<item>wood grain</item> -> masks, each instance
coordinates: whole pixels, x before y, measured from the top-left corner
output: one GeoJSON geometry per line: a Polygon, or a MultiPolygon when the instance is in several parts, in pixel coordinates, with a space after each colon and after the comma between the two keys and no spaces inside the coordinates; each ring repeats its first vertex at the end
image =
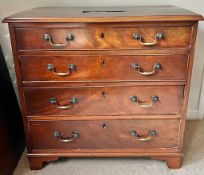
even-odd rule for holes
{"type": "Polygon", "coordinates": [[[32,137],[33,149],[97,149],[136,149],[140,148],[144,149],[149,148],[176,148],[178,143],[178,133],[180,125],[178,120],[127,120],[99,120],[95,121],[36,121],[30,122],[31,132],[32,137]],[[74,131],[78,131],[80,134],[79,138],[76,138],[73,142],[65,143],[60,142],[59,139],[54,137],[53,134],[54,131],[59,131],[63,137],[71,137],[71,133],[74,131]],[[151,140],[144,142],[138,141],[136,137],[131,136],[129,132],[134,129],[137,130],[139,136],[147,136],[150,130],[156,130],[158,134],[155,136],[153,136],[151,140]],[[102,127],[105,123],[106,128],[102,127]]]}
{"type": "Polygon", "coordinates": [[[66,56],[20,56],[20,61],[22,77],[23,81],[68,81],[66,82],[75,81],[84,81],[88,82],[92,81],[103,82],[108,81],[110,82],[114,80],[117,81],[167,81],[171,80],[178,81],[186,81],[186,74],[188,59],[187,55],[156,55],[152,56],[148,55],[120,56],[101,55],[93,56],[68,55],[66,56]],[[143,71],[150,72],[153,70],[153,66],[157,63],[161,64],[161,69],[156,70],[156,71],[153,75],[145,76],[138,73],[138,70],[134,69],[132,65],[133,64],[139,64],[143,71]],[[72,64],[76,65],[76,71],[74,71],[68,75],[64,76],[59,76],[52,73],[54,72],[47,70],[48,64],[52,64],[54,66],[57,73],[61,72],[64,73],[69,71],[68,66],[72,64]]]}
{"type": "Polygon", "coordinates": [[[60,29],[50,28],[52,29],[44,28],[16,28],[17,46],[19,50],[86,50],[93,49],[91,50],[115,49],[142,49],[165,48],[187,48],[190,46],[192,28],[190,27],[159,27],[159,25],[156,27],[139,27],[135,28],[122,26],[124,27],[111,28],[103,27],[85,28],[87,27],[79,28],[64,28],[60,29]],[[136,33],[140,34],[143,39],[143,42],[154,42],[155,36],[159,32],[164,32],[164,39],[159,40],[155,46],[143,46],[139,41],[132,38],[133,34],[136,33]],[[66,40],[67,34],[73,34],[75,40],[68,42],[67,46],[61,47],[54,47],[47,42],[47,41],[43,39],[44,34],[49,34],[52,38],[52,43],[61,43],[66,44],[67,42],[66,40]]]}
{"type": "Polygon", "coordinates": [[[83,87],[85,88],[68,88],[70,87],[64,88],[24,88],[27,110],[27,115],[31,116],[32,115],[36,116],[39,115],[105,115],[126,115],[149,114],[180,114],[183,100],[183,86],[133,86],[131,87],[111,87],[98,88],[94,87],[90,88],[83,87]],[[155,95],[159,96],[159,101],[154,103],[152,107],[148,108],[143,108],[139,106],[136,102],[132,102],[131,99],[132,96],[137,96],[141,103],[151,103],[151,97],[155,95]],[[55,98],[61,106],[69,104],[69,100],[74,97],[78,99],[78,103],[71,105],[71,108],[62,110],[63,109],[59,109],[54,105],[49,103],[50,98],[55,98]]]}
{"type": "Polygon", "coordinates": [[[20,67],[18,59],[17,47],[16,44],[15,29],[13,23],[10,23],[9,25],[9,29],[11,41],[13,56],[14,58],[14,62],[16,77],[18,89],[19,99],[21,112],[22,114],[23,124],[24,128],[25,136],[27,147],[28,152],[31,152],[32,148],[31,150],[30,134],[27,126],[26,109],[25,99],[24,97],[23,86],[21,76],[20,67]]]}
{"type": "Polygon", "coordinates": [[[3,22],[125,22],[132,21],[130,22],[159,21],[194,21],[203,20],[202,16],[191,11],[179,8],[174,6],[169,5],[167,6],[148,6],[126,7],[75,7],[77,8],[71,7],[72,8],[64,7],[51,7],[37,8],[33,9],[5,18],[3,22]],[[88,13],[83,13],[83,11],[93,11],[88,13]]]}

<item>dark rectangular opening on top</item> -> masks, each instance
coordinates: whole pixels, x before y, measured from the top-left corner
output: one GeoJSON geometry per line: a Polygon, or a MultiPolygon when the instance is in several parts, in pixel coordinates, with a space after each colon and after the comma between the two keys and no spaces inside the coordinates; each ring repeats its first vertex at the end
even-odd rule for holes
{"type": "Polygon", "coordinates": [[[86,13],[99,12],[99,13],[102,12],[102,13],[106,12],[104,13],[109,12],[114,12],[112,13],[117,12],[115,13],[120,12],[118,13],[122,12],[126,12],[123,10],[89,10],[91,11],[87,10],[88,11],[85,10],[83,11],[82,12],[82,13],[86,13]]]}

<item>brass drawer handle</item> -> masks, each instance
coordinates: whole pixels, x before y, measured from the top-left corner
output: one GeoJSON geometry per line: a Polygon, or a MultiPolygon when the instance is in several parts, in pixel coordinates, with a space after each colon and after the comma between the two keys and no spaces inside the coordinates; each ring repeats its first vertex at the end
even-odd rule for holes
{"type": "Polygon", "coordinates": [[[72,104],[78,103],[78,99],[73,97],[73,99],[72,97],[69,101],[69,104],[65,105],[61,105],[63,106],[59,105],[58,101],[54,98],[50,98],[49,102],[51,103],[49,104],[52,104],[56,106],[56,108],[61,109],[68,109],[72,107],[74,105],[72,104]]]}
{"type": "Polygon", "coordinates": [[[136,102],[141,108],[149,108],[153,106],[153,104],[159,101],[159,97],[156,95],[155,95],[151,97],[151,102],[149,103],[145,102],[141,102],[137,96],[133,96],[130,98],[132,102],[136,102]]]}
{"type": "Polygon", "coordinates": [[[58,76],[65,76],[70,74],[75,71],[76,71],[76,66],[77,65],[73,64],[68,65],[68,71],[66,72],[56,72],[56,70],[54,66],[55,65],[49,64],[47,66],[47,70],[52,72],[54,74],[58,76]]]}
{"type": "Polygon", "coordinates": [[[145,142],[151,140],[155,135],[156,137],[157,133],[155,130],[150,130],[147,136],[140,136],[137,132],[136,130],[131,130],[130,133],[131,136],[135,137],[138,141],[145,142]]]}
{"type": "Polygon", "coordinates": [[[157,44],[158,40],[160,40],[164,39],[164,33],[163,32],[159,32],[155,35],[154,40],[153,42],[143,42],[143,39],[141,35],[137,33],[133,33],[133,39],[138,40],[141,45],[148,46],[153,46],[157,44]]]}
{"type": "Polygon", "coordinates": [[[54,47],[63,47],[67,46],[69,42],[74,40],[74,35],[70,33],[68,35],[67,33],[66,42],[67,43],[53,43],[52,38],[52,36],[48,34],[44,34],[43,37],[44,40],[48,42],[49,42],[50,45],[54,47]]]}
{"type": "Polygon", "coordinates": [[[155,74],[156,71],[160,69],[161,69],[161,64],[159,63],[155,63],[152,68],[152,71],[148,72],[143,71],[143,70],[140,66],[139,64],[133,63],[132,66],[135,70],[136,69],[139,74],[146,76],[155,74]]]}
{"type": "Polygon", "coordinates": [[[56,130],[53,134],[54,137],[58,139],[59,139],[59,141],[66,143],[74,141],[74,140],[80,136],[80,133],[77,131],[73,131],[71,135],[71,137],[65,138],[62,136],[61,137],[61,133],[57,131],[56,130]]]}

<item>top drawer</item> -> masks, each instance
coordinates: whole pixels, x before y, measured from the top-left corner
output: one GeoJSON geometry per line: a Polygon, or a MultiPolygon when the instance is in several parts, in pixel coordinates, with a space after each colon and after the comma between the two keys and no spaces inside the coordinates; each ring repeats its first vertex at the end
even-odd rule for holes
{"type": "Polygon", "coordinates": [[[92,27],[84,27],[79,28],[16,28],[16,32],[17,44],[18,50],[76,50],[93,50],[116,49],[136,49],[169,48],[187,48],[190,46],[192,31],[192,27],[111,27],[100,27],[96,28],[92,27]]]}

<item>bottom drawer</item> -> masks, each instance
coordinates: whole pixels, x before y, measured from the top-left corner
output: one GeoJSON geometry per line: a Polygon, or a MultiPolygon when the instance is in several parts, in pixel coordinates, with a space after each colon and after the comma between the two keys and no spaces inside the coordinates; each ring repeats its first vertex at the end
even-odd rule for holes
{"type": "Polygon", "coordinates": [[[180,123],[178,119],[174,119],[158,120],[160,119],[151,120],[119,119],[110,120],[99,120],[65,121],[30,121],[30,126],[32,138],[32,145],[33,149],[100,149],[141,149],[162,148],[177,148],[178,146],[180,123]]]}

